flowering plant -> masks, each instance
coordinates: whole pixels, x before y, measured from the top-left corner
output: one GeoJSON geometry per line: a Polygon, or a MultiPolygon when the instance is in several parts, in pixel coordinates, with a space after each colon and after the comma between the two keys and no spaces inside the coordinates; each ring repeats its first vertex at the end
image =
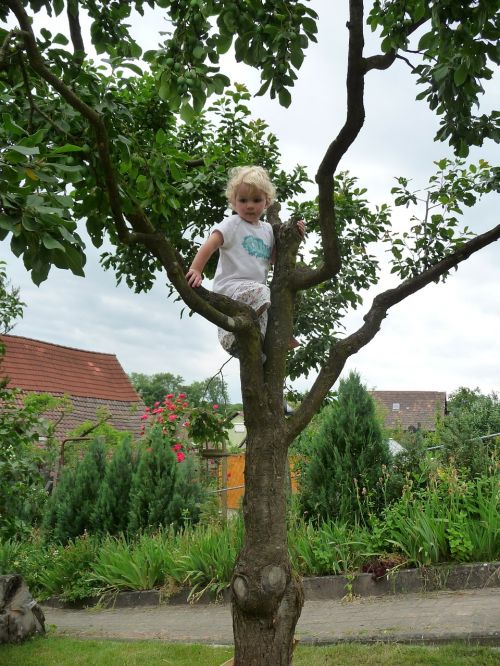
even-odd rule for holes
{"type": "Polygon", "coordinates": [[[208,406],[190,408],[186,393],[173,394],[171,393],[166,395],[162,402],[156,402],[152,408],[147,407],[141,418],[142,424],[141,434],[146,435],[149,429],[156,424],[161,425],[162,432],[176,455],[178,463],[185,459],[189,439],[198,446],[208,442],[215,447],[228,440],[227,429],[230,425],[229,420],[220,412],[218,403],[208,406]]]}

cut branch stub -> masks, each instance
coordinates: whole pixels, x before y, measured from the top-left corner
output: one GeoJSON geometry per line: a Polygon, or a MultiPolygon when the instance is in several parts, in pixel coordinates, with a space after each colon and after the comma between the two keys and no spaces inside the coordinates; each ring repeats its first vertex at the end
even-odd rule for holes
{"type": "Polygon", "coordinates": [[[255,581],[251,579],[243,574],[235,574],[232,584],[232,588],[236,603],[240,610],[247,615],[273,616],[277,609],[285,592],[288,580],[287,576],[287,572],[284,567],[275,565],[269,565],[264,567],[255,581]]]}
{"type": "Polygon", "coordinates": [[[265,591],[279,596],[283,595],[286,587],[287,579],[285,570],[281,567],[273,565],[270,565],[263,568],[261,577],[262,586],[265,591]]]}

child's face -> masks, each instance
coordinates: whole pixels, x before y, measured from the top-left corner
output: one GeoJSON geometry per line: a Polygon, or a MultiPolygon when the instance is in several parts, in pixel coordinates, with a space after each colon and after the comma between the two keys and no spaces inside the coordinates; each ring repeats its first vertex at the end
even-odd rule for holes
{"type": "Polygon", "coordinates": [[[264,212],[268,204],[266,194],[262,191],[246,184],[240,184],[236,190],[234,199],[231,203],[233,208],[241,218],[250,223],[256,224],[264,212]]]}

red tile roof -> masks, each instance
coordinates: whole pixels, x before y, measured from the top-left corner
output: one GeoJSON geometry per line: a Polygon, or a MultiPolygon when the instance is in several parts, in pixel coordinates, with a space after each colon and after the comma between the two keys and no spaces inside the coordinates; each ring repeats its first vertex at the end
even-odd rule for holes
{"type": "Polygon", "coordinates": [[[6,353],[0,368],[1,375],[9,377],[10,381],[9,386],[31,391],[53,393],[112,400],[138,402],[140,399],[115,355],[77,349],[17,336],[0,335],[0,341],[6,346],[6,353]]]}
{"type": "Polygon", "coordinates": [[[81,350],[16,336],[0,335],[0,341],[5,347],[5,356],[0,361],[0,376],[9,378],[8,386],[19,389],[27,393],[48,393],[55,396],[69,395],[72,407],[72,411],[63,415],[61,411],[47,412],[44,417],[57,424],[55,432],[56,439],[62,440],[77,426],[88,421],[95,422],[99,419],[98,412],[104,408],[113,415],[107,422],[118,430],[131,432],[134,436],[139,437],[141,428],[140,416],[145,408],[143,401],[134,389],[115,355],[81,350]]]}
{"type": "Polygon", "coordinates": [[[410,429],[435,430],[437,415],[444,416],[446,409],[446,393],[435,391],[369,391],[370,394],[380,406],[384,415],[385,427],[390,428],[396,428],[401,427],[405,430],[410,429]]]}

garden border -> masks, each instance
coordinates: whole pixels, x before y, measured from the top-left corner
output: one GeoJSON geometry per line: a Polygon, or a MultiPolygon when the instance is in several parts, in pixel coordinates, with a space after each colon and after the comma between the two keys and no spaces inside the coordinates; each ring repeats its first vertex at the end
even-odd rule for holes
{"type": "MultiPolygon", "coordinates": [[[[398,569],[390,571],[380,578],[375,578],[371,573],[303,578],[305,601],[313,601],[331,599],[340,599],[349,594],[360,597],[438,591],[450,591],[500,587],[500,561],[489,563],[457,564],[446,564],[415,569],[398,569]]],[[[152,606],[163,604],[175,605],[189,603],[190,589],[184,588],[168,596],[160,590],[125,591],[90,597],[74,602],[66,602],[54,596],[40,603],[45,606],[56,608],[79,609],[98,605],[105,608],[122,608],[152,606]]],[[[218,598],[212,593],[206,592],[196,599],[197,603],[229,602],[231,594],[229,588],[218,598]]]]}

